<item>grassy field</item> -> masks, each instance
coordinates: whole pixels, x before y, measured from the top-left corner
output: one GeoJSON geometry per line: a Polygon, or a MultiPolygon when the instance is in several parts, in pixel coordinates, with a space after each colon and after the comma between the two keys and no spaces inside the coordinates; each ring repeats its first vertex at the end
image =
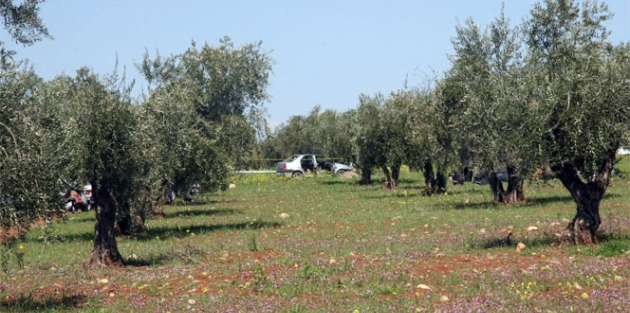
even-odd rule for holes
{"type": "Polygon", "coordinates": [[[207,196],[198,203],[183,203],[165,207],[166,217],[147,220],[147,235],[118,238],[119,248],[129,266],[121,269],[88,269],[82,265],[92,247],[94,220],[93,212],[69,215],[67,220],[55,222],[52,228],[36,228],[10,253],[4,251],[0,281],[0,311],[160,312],[511,312],[627,312],[630,305],[630,185],[623,175],[616,177],[601,205],[601,244],[595,247],[553,247],[552,243],[576,212],[569,194],[557,181],[528,183],[526,189],[527,203],[513,206],[493,206],[488,186],[449,186],[448,195],[419,197],[422,181],[420,174],[403,172],[399,191],[382,190],[379,182],[371,186],[362,186],[330,176],[294,180],[277,178],[273,175],[245,175],[232,177],[237,188],[207,196]],[[509,230],[513,233],[511,245],[504,241],[509,230]],[[518,253],[515,247],[520,241],[527,247],[518,253]]]}

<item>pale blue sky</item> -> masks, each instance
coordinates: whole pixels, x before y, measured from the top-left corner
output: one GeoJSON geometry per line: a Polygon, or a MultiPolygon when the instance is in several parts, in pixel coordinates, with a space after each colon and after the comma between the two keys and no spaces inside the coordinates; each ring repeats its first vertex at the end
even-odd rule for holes
{"type": "MultiPolygon", "coordinates": [[[[266,105],[271,125],[277,125],[293,115],[305,115],[316,105],[343,111],[357,106],[359,94],[387,93],[402,87],[407,75],[410,85],[419,85],[435,74],[439,75],[450,66],[446,55],[452,52],[451,40],[457,23],[471,17],[481,25],[486,25],[500,13],[502,0],[416,0],[396,1],[354,0],[285,1],[239,0],[222,1],[202,0],[197,1],[127,0],[49,0],[41,6],[41,14],[54,38],[28,47],[16,46],[4,31],[0,31],[0,38],[8,47],[18,51],[17,59],[28,59],[40,76],[50,80],[61,72],[72,76],[79,67],[89,66],[98,74],[112,73],[117,53],[120,66],[126,66],[127,78],[136,79],[135,95],[146,86],[132,64],[140,60],[146,48],[153,57],[157,48],[162,55],[181,54],[194,41],[218,46],[220,37],[227,35],[238,45],[260,41],[275,62],[268,92],[272,97],[266,105]]],[[[605,1],[615,16],[607,25],[612,32],[611,40],[616,43],[630,40],[630,0],[605,1]]],[[[506,13],[515,26],[528,14],[533,0],[506,0],[506,13]]]]}

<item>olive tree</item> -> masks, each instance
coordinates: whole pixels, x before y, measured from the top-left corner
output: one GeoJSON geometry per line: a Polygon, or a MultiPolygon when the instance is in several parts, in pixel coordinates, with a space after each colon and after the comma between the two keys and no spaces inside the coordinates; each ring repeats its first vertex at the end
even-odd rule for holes
{"type": "Polygon", "coordinates": [[[95,235],[93,247],[87,261],[87,265],[119,266],[125,264],[118,250],[115,237],[116,231],[115,227],[116,221],[128,217],[131,203],[136,192],[134,181],[139,167],[135,138],[137,118],[129,96],[132,85],[128,85],[115,73],[100,77],[86,68],[80,68],[74,77],[60,76],[49,83],[49,91],[43,99],[46,105],[57,108],[62,113],[59,131],[62,138],[58,143],[58,147],[63,153],[59,156],[66,161],[65,172],[81,181],[88,181],[92,186],[96,220],[94,229],[95,235]]]}
{"type": "Polygon", "coordinates": [[[383,95],[379,94],[372,96],[361,94],[359,97],[359,104],[356,110],[355,118],[353,122],[354,136],[352,140],[353,146],[353,153],[357,158],[357,165],[361,172],[360,184],[372,184],[371,176],[373,168],[378,167],[386,162],[384,154],[386,141],[387,139],[382,132],[382,122],[380,118],[380,114],[384,99],[383,95]]]}
{"type": "Polygon", "coordinates": [[[539,112],[541,137],[538,149],[542,160],[554,171],[577,205],[577,213],[563,234],[564,239],[575,244],[592,244],[598,242],[597,231],[601,223],[599,207],[609,184],[618,148],[628,144],[630,110],[630,46],[626,44],[613,45],[608,39],[609,33],[603,25],[612,16],[606,5],[588,1],[580,4],[570,0],[546,0],[535,4],[523,26],[528,52],[526,67],[528,71],[536,74],[537,87],[534,93],[534,105],[539,112]]]}
{"type": "Polygon", "coordinates": [[[455,53],[451,58],[453,66],[447,79],[459,89],[463,112],[459,116],[460,131],[458,140],[474,160],[475,163],[485,171],[496,203],[512,203],[525,200],[523,189],[524,178],[535,168],[531,145],[539,140],[531,130],[540,121],[530,109],[532,84],[534,81],[522,65],[521,44],[518,32],[509,25],[509,21],[502,12],[484,32],[472,19],[467,19],[465,23],[456,27],[456,35],[453,41],[455,53]],[[503,167],[508,175],[507,191],[504,187],[495,170],[503,167]]]}

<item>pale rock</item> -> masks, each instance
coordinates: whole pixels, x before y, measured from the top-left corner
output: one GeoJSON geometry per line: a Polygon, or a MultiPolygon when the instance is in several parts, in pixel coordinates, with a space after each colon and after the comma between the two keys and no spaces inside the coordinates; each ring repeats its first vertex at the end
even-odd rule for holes
{"type": "Polygon", "coordinates": [[[529,226],[527,229],[527,231],[534,231],[538,230],[538,227],[534,226],[529,226]]]}
{"type": "Polygon", "coordinates": [[[614,276],[614,281],[617,282],[621,282],[625,279],[621,276],[617,275],[614,276]]]}
{"type": "Polygon", "coordinates": [[[331,258],[329,261],[329,264],[332,265],[336,264],[336,259],[335,258],[331,258]]]}
{"type": "Polygon", "coordinates": [[[579,285],[576,281],[573,286],[574,288],[578,290],[582,290],[583,289],[581,285],[579,285]]]}
{"type": "Polygon", "coordinates": [[[290,217],[290,215],[286,213],[282,213],[278,216],[282,219],[285,219],[290,217]]]}
{"type": "Polygon", "coordinates": [[[526,247],[525,243],[519,242],[516,247],[516,251],[519,252],[523,251],[526,247]]]}
{"type": "Polygon", "coordinates": [[[442,295],[444,296],[441,296],[440,301],[443,302],[448,302],[449,300],[449,299],[446,295],[442,295]]]}
{"type": "Polygon", "coordinates": [[[104,279],[98,279],[98,283],[101,284],[105,284],[109,283],[109,280],[106,278],[102,278],[104,279]]]}
{"type": "Polygon", "coordinates": [[[424,284],[420,284],[416,286],[417,289],[421,289],[430,290],[432,289],[428,286],[424,284]]]}
{"type": "Polygon", "coordinates": [[[233,183],[229,185],[229,189],[235,189],[236,188],[236,184],[233,184],[233,183]]]}

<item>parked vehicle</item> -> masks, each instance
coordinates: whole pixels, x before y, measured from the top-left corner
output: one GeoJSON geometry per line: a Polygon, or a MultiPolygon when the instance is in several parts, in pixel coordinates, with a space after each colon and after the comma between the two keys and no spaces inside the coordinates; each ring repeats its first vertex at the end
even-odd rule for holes
{"type": "MultiPolygon", "coordinates": [[[[482,168],[477,175],[475,175],[474,179],[474,183],[480,185],[484,185],[489,183],[488,176],[488,171],[484,168],[482,168]]],[[[507,168],[500,168],[496,170],[495,170],[493,174],[502,182],[508,182],[509,176],[507,170],[507,168]]]]}
{"type": "Polygon", "coordinates": [[[73,181],[65,184],[66,185],[64,190],[62,193],[66,201],[65,207],[67,211],[75,213],[79,211],[90,211],[93,203],[92,196],[92,186],[89,184],[84,185],[82,189],[78,187],[77,183],[73,181]]]}
{"type": "Polygon", "coordinates": [[[347,171],[351,171],[353,167],[340,163],[327,161],[323,155],[313,154],[295,154],[283,161],[276,164],[276,174],[279,176],[286,176],[296,178],[301,178],[311,173],[318,173],[323,169],[328,170],[332,173],[338,174],[340,175],[347,171]]]}
{"type": "Polygon", "coordinates": [[[352,171],[354,168],[353,163],[350,163],[350,165],[348,165],[341,163],[328,161],[324,160],[324,161],[319,162],[321,169],[327,170],[333,173],[340,175],[344,174],[345,172],[352,171]]]}
{"type": "Polygon", "coordinates": [[[164,185],[163,188],[165,203],[168,204],[172,204],[175,200],[177,196],[181,197],[186,201],[194,202],[198,200],[202,189],[201,184],[195,183],[190,185],[188,189],[177,189],[180,190],[176,192],[174,187],[170,185],[164,185]]]}
{"type": "Polygon", "coordinates": [[[184,200],[193,202],[198,200],[201,192],[201,188],[200,184],[196,183],[191,185],[186,194],[184,197],[184,200]]]}

